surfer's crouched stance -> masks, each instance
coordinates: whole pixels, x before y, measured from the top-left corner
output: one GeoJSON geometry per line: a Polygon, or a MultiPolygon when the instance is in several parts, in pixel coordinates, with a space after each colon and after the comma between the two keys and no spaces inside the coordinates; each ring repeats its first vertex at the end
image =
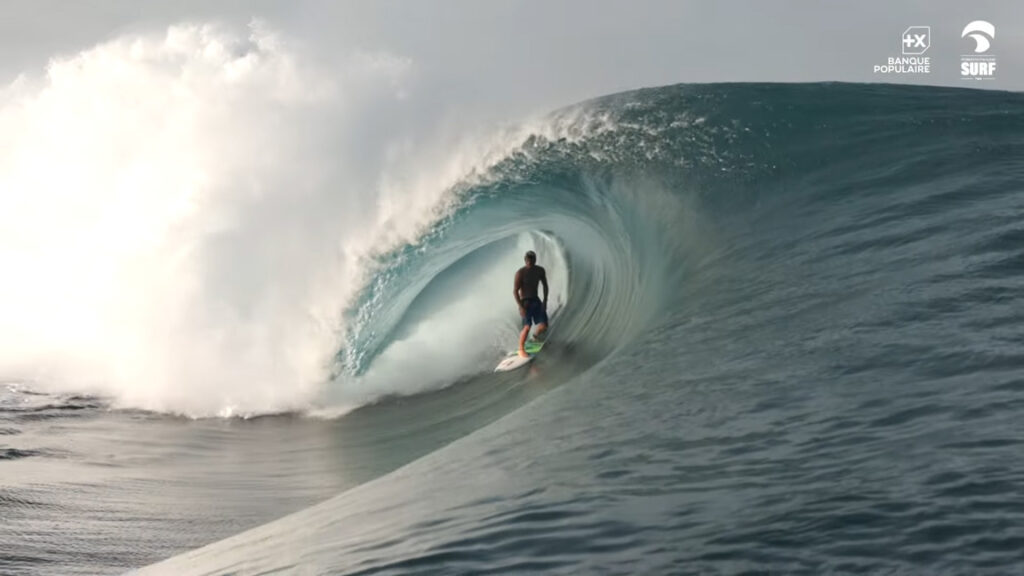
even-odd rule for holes
{"type": "Polygon", "coordinates": [[[548,297],[548,285],[545,268],[536,265],[536,255],[532,250],[525,253],[525,266],[519,269],[515,275],[514,294],[522,320],[522,328],[519,340],[518,354],[523,357],[528,357],[525,348],[525,343],[529,334],[531,324],[536,324],[537,328],[534,335],[534,339],[541,339],[547,328],[548,318],[546,312],[546,305],[548,297]],[[538,283],[543,284],[543,299],[538,298],[538,283]]]}

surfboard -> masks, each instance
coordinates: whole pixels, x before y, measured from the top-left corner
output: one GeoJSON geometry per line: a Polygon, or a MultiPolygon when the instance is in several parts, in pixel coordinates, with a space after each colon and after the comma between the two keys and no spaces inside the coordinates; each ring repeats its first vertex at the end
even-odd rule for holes
{"type": "Polygon", "coordinates": [[[519,356],[517,352],[512,352],[495,367],[494,372],[502,372],[514,370],[523,366],[531,362],[544,346],[545,341],[528,340],[523,347],[529,356],[525,357],[519,356]]]}

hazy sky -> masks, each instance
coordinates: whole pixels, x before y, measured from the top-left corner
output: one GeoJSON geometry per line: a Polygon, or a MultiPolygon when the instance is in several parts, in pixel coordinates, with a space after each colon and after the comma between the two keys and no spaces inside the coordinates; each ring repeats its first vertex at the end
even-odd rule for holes
{"type": "Polygon", "coordinates": [[[1019,90],[1024,86],[1024,4],[1018,1],[758,1],[479,1],[475,0],[415,1],[196,1],[158,2],[147,0],[0,0],[0,76],[5,84],[19,73],[39,74],[50,56],[69,54],[125,33],[158,30],[179,22],[214,21],[242,27],[255,17],[301,42],[310,57],[326,62],[355,48],[386,51],[412,59],[419,80],[430,87],[422,93],[468,108],[502,109],[504,115],[559,106],[590,97],[637,87],[690,82],[739,81],[836,81],[918,83],[1019,90]],[[900,53],[901,33],[912,24],[932,27],[930,75],[873,75],[872,66],[900,53]],[[994,81],[966,81],[959,78],[960,55],[969,52],[973,43],[959,34],[968,21],[986,19],[997,27],[991,51],[999,63],[994,81]]]}

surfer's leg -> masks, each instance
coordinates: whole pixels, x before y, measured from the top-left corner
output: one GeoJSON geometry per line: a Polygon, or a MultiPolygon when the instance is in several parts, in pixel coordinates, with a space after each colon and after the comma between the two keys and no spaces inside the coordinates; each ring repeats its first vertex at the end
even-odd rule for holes
{"type": "Polygon", "coordinates": [[[534,331],[533,340],[542,341],[548,326],[548,318],[546,312],[546,308],[542,303],[537,302],[533,318],[536,324],[536,330],[534,331]]]}
{"type": "Polygon", "coordinates": [[[530,329],[530,325],[526,324],[522,329],[520,335],[519,341],[518,354],[523,357],[529,357],[525,350],[525,343],[529,333],[530,329]]]}
{"type": "Polygon", "coordinates": [[[543,340],[543,337],[547,329],[547,323],[541,323],[537,325],[537,326],[533,336],[534,340],[543,340]]]}

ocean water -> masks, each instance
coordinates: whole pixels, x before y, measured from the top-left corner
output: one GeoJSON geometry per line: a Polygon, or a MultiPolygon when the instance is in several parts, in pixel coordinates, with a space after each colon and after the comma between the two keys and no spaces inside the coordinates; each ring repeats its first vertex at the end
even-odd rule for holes
{"type": "MultiPolygon", "coordinates": [[[[417,212],[416,225],[349,263],[338,299],[319,299],[325,259],[295,266],[294,255],[318,253],[329,218],[315,218],[346,190],[284,197],[244,213],[264,231],[270,215],[296,224],[273,230],[272,242],[216,226],[185,237],[202,255],[187,300],[204,312],[177,323],[116,324],[121,304],[98,312],[103,336],[131,352],[123,359],[115,346],[85,346],[96,331],[54,341],[16,319],[3,366],[9,373],[0,401],[0,572],[7,574],[139,574],[722,573],[1013,573],[1024,570],[1024,102],[1020,94],[948,88],[842,84],[717,84],[668,86],[610,95],[564,108],[507,133],[489,157],[447,179],[423,211],[406,197],[394,212],[417,212]],[[529,369],[499,375],[489,371],[515,340],[517,314],[507,292],[526,247],[534,248],[552,278],[552,339],[529,369]],[[272,288],[258,292],[210,289],[227,273],[272,288]],[[264,256],[271,272],[288,263],[287,283],[258,270],[264,256]],[[216,355],[242,350],[222,363],[245,365],[222,371],[216,355]],[[226,248],[253,242],[240,262],[226,248]],[[141,343],[114,337],[146,327],[141,343]],[[152,342],[165,343],[168,356],[154,356],[152,342]],[[166,328],[163,341],[150,337],[154,326],[166,328]],[[324,329],[311,335],[297,317],[324,329]],[[215,344],[207,356],[190,343],[215,344]]],[[[254,200],[241,193],[193,208],[199,212],[254,200]]],[[[341,252],[362,228],[355,217],[342,224],[341,252]]],[[[60,312],[45,319],[50,332],[59,327],[60,312]]],[[[167,237],[180,243],[179,227],[165,227],[167,237]]],[[[82,287],[102,295],[105,283],[82,287]]],[[[42,279],[14,275],[6,283],[42,279]]]]}

